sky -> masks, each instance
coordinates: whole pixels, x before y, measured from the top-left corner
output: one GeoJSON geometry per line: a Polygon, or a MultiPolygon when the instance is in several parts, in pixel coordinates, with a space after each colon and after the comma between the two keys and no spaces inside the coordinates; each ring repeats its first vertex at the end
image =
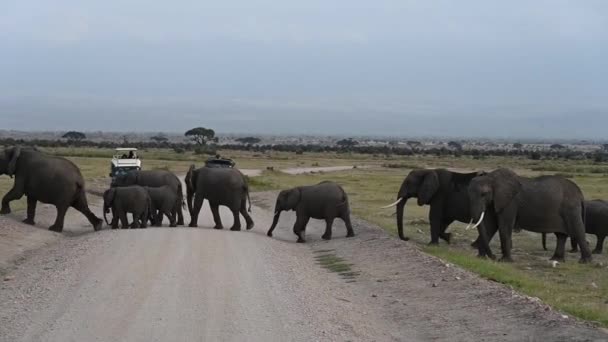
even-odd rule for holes
{"type": "Polygon", "coordinates": [[[227,133],[489,137],[546,138],[605,138],[608,121],[608,2],[603,0],[569,1],[409,0],[331,0],[284,1],[268,0],[178,1],[120,0],[5,0],[0,3],[0,129],[49,130],[181,132],[199,125],[227,133]]]}

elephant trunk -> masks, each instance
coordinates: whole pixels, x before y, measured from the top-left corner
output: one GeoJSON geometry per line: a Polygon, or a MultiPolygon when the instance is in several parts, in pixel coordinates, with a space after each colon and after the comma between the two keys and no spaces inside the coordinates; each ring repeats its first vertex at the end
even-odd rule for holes
{"type": "Polygon", "coordinates": [[[192,217],[193,209],[193,203],[194,193],[188,189],[187,192],[187,204],[189,213],[192,217]]]}
{"type": "Polygon", "coordinates": [[[404,241],[408,241],[410,239],[404,235],[403,228],[403,222],[405,207],[407,201],[407,197],[403,197],[397,204],[397,225],[399,238],[404,241]]]}
{"type": "Polygon", "coordinates": [[[105,221],[108,226],[110,225],[110,223],[107,218],[107,215],[106,215],[109,210],[109,208],[105,205],[104,204],[103,211],[103,216],[105,221]]]}
{"type": "Polygon", "coordinates": [[[272,233],[274,230],[278,222],[281,212],[281,210],[276,210],[274,216],[273,221],[271,226],[267,233],[267,236],[272,237],[272,233]]]}
{"type": "MultiPolygon", "coordinates": [[[[542,233],[542,244],[543,250],[547,251],[546,242],[546,233],[542,233]]],[[[572,237],[571,240],[572,242],[572,237]]]]}

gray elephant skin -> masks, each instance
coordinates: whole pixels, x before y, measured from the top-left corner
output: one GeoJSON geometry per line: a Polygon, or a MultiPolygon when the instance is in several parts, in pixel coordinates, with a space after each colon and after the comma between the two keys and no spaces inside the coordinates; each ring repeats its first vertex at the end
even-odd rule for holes
{"type": "MultiPolygon", "coordinates": [[[[604,241],[608,233],[608,203],[607,201],[596,199],[598,200],[593,200],[585,201],[585,221],[584,221],[586,233],[589,234],[596,235],[597,241],[596,246],[592,252],[594,254],[602,254],[604,241]]],[[[578,252],[578,245],[575,238],[574,240],[571,236],[571,252],[578,252]]],[[[543,249],[547,251],[546,242],[546,234],[542,233],[542,241],[543,249]]]]}
{"type": "Polygon", "coordinates": [[[159,226],[162,224],[162,219],[163,215],[169,219],[170,227],[176,227],[177,225],[176,220],[177,212],[176,208],[180,206],[181,202],[176,193],[168,186],[167,185],[160,187],[144,187],[148,193],[151,200],[150,218],[152,222],[152,225],[159,226]]]}
{"type": "Polygon", "coordinates": [[[295,187],[291,189],[281,191],[276,200],[274,217],[272,225],[266,234],[271,237],[274,230],[278,222],[281,212],[294,210],[296,213],[296,221],[293,228],[293,232],[298,236],[297,242],[301,243],[305,242],[305,230],[310,218],[325,220],[326,224],[326,228],[322,238],[326,240],[330,240],[332,236],[332,226],[335,218],[340,218],[344,221],[347,231],[347,237],[354,237],[354,233],[350,219],[350,209],[347,195],[341,186],[333,182],[325,181],[315,185],[295,187]]]}
{"type": "MultiPolygon", "coordinates": [[[[227,206],[231,211],[234,218],[234,222],[231,230],[236,231],[241,230],[240,213],[245,218],[247,231],[254,227],[254,223],[247,210],[247,202],[249,198],[249,190],[247,181],[245,177],[239,170],[231,168],[215,168],[203,167],[196,170],[193,164],[186,175],[187,201],[191,218],[190,227],[198,227],[198,216],[205,199],[209,201],[210,206],[215,224],[215,229],[223,229],[223,225],[219,214],[219,205],[227,206]]],[[[251,203],[249,199],[249,211],[251,208],[251,203]]]]}
{"type": "MultiPolygon", "coordinates": [[[[141,170],[137,171],[132,171],[115,178],[112,183],[112,187],[118,187],[135,185],[153,187],[169,186],[176,194],[180,204],[176,205],[175,210],[178,216],[177,225],[184,225],[184,221],[181,202],[183,204],[183,195],[182,184],[179,178],[171,172],[164,170],[141,170]]],[[[161,224],[162,222],[162,216],[161,218],[161,224]]]]}
{"type": "Polygon", "coordinates": [[[397,201],[385,208],[397,206],[397,228],[400,239],[406,241],[410,239],[404,235],[403,220],[406,202],[411,198],[417,198],[418,206],[430,205],[429,217],[431,236],[430,244],[438,244],[440,238],[449,243],[452,235],[445,232],[449,225],[455,221],[466,223],[471,221],[470,207],[468,193],[468,186],[472,179],[486,173],[482,171],[470,173],[458,173],[443,169],[415,169],[410,172],[402,183],[397,195],[397,201]]]}
{"type": "Polygon", "coordinates": [[[583,221],[584,213],[584,197],[579,187],[571,181],[561,176],[544,176],[533,178],[520,177],[515,172],[503,168],[473,179],[468,187],[472,215],[477,222],[476,226],[479,232],[480,240],[478,247],[479,255],[494,258],[489,246],[489,241],[497,231],[499,232],[502,255],[501,261],[511,262],[512,233],[515,226],[531,231],[541,233],[555,233],[558,241],[552,260],[564,261],[565,255],[565,243],[568,236],[574,236],[581,246],[581,263],[591,262],[592,256],[585,238],[585,229],[583,221]]]}
{"type": "Polygon", "coordinates": [[[75,164],[64,158],[49,155],[31,148],[12,147],[4,150],[0,157],[0,174],[5,174],[11,177],[15,177],[13,188],[3,197],[0,214],[7,214],[11,212],[9,202],[20,199],[24,194],[27,198],[27,218],[23,221],[28,224],[35,224],[35,213],[37,201],[54,205],[57,210],[57,216],[55,222],[50,226],[49,231],[62,232],[64,225],[65,214],[70,206],[85,215],[96,231],[101,229],[103,221],[94,215],[89,208],[85,192],[85,182],[79,169],[75,164]]]}
{"type": "Polygon", "coordinates": [[[107,224],[111,224],[107,221],[106,213],[111,210],[113,216],[112,229],[118,228],[118,219],[120,220],[122,228],[146,228],[150,213],[151,205],[151,200],[147,190],[140,186],[129,186],[127,187],[116,187],[106,190],[103,195],[104,203],[104,218],[107,224]],[[127,214],[132,213],[133,220],[129,226],[127,214]]]}

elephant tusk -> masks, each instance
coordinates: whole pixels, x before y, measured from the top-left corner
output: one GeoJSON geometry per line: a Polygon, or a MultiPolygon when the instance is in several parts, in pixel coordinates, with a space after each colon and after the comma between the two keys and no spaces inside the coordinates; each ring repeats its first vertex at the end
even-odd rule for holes
{"type": "Polygon", "coordinates": [[[275,211],[274,216],[278,216],[280,213],[280,211],[275,211]]]}
{"type": "Polygon", "coordinates": [[[401,198],[398,198],[398,200],[391,204],[386,206],[381,207],[380,209],[385,209],[396,206],[398,204],[403,200],[403,197],[399,197],[401,198]]]}
{"type": "Polygon", "coordinates": [[[469,230],[471,228],[473,221],[472,217],[470,221],[468,224],[465,229],[465,230],[469,230]]]}
{"type": "Polygon", "coordinates": [[[483,212],[482,213],[479,220],[472,228],[477,228],[482,222],[485,215],[485,211],[483,212]]]}

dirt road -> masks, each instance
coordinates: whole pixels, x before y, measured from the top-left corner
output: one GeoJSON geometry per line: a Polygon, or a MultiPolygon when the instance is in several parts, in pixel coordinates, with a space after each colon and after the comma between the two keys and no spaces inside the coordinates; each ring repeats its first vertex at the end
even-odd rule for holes
{"type": "MultiPolygon", "coordinates": [[[[382,230],[355,219],[356,238],[344,239],[345,229],[341,222],[336,224],[333,241],[321,241],[323,224],[311,221],[308,231],[309,244],[295,244],[291,228],[295,217],[284,213],[273,239],[264,236],[272,218],[269,209],[274,199],[274,193],[254,194],[253,217],[257,226],[251,231],[214,230],[209,209],[204,206],[198,228],[156,228],[93,232],[81,215],[71,211],[66,221],[69,225],[58,243],[38,250],[6,275],[0,286],[0,341],[423,341],[608,341],[603,332],[567,318],[500,285],[489,282],[419,252],[414,246],[388,237],[382,230]],[[342,265],[349,270],[338,274],[333,266],[342,265]]],[[[39,226],[47,226],[54,215],[53,209],[41,205],[38,216],[39,226]]],[[[228,228],[232,221],[230,213],[222,209],[224,223],[228,228]]]]}

